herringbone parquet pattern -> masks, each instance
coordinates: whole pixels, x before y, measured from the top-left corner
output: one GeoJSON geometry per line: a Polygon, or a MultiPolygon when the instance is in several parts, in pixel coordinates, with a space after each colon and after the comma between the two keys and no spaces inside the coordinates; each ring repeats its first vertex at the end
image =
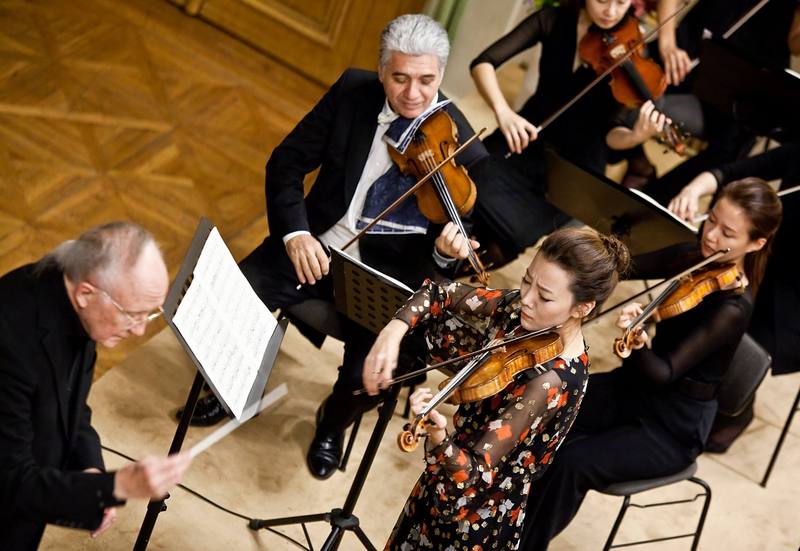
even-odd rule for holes
{"type": "MultiPolygon", "coordinates": [[[[320,87],[200,21],[190,18],[163,0],[0,0],[0,273],[36,259],[58,244],[95,224],[122,218],[138,221],[154,232],[162,245],[172,274],[178,267],[200,216],[206,216],[216,223],[238,259],[251,249],[265,236],[263,172],[267,154],[321,95],[320,87]]],[[[99,372],[120,361],[136,342],[101,354],[99,372]]]]}

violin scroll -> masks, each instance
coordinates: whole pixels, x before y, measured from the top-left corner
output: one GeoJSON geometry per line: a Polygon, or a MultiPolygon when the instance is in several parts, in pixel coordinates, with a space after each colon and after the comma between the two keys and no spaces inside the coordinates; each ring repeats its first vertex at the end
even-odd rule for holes
{"type": "Polygon", "coordinates": [[[415,416],[410,422],[405,424],[402,431],[398,434],[397,441],[399,448],[403,451],[407,453],[413,452],[418,446],[420,438],[426,435],[425,428],[427,422],[426,418],[417,419],[415,416]]]}

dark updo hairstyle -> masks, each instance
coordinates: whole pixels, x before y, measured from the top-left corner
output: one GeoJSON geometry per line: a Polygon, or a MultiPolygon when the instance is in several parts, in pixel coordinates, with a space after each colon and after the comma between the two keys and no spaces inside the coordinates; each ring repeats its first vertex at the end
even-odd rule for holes
{"type": "Polygon", "coordinates": [[[600,306],[606,301],[618,283],[620,276],[625,275],[630,265],[630,254],[626,245],[616,238],[602,234],[590,228],[578,228],[570,227],[555,231],[546,238],[539,251],[548,260],[557,264],[572,276],[570,288],[576,303],[596,301],[593,313],[599,310],[600,306]]]}
{"type": "Polygon", "coordinates": [[[749,237],[750,241],[762,238],[766,239],[765,245],[759,250],[746,254],[744,261],[744,269],[754,296],[763,279],[765,269],[775,235],[780,225],[782,217],[782,203],[776,192],[761,178],[749,177],[728,184],[719,191],[715,199],[715,203],[724,197],[742,209],[747,217],[750,225],[749,237]]]}

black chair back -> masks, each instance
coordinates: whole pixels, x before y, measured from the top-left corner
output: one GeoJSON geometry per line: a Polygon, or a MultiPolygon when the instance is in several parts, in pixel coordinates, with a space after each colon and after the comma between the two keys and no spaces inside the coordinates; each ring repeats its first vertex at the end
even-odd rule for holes
{"type": "Polygon", "coordinates": [[[762,381],[771,365],[771,356],[748,334],[744,334],[734,355],[725,377],[718,390],[719,411],[728,416],[735,416],[742,412],[751,400],[756,390],[762,381]]]}

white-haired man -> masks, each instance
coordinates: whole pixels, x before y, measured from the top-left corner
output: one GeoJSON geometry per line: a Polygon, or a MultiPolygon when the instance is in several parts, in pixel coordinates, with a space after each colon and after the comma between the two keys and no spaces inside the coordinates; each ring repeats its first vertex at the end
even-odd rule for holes
{"type": "Polygon", "coordinates": [[[67,241],[37,263],[22,266],[0,278],[0,549],[20,551],[37,549],[46,523],[91,530],[94,537],[106,529],[116,518],[115,508],[129,498],[159,498],[176,485],[191,460],[187,453],[164,458],[149,457],[114,472],[105,472],[98,435],[91,425],[91,411],[86,402],[94,370],[96,342],[111,348],[129,336],[143,334],[146,323],[158,315],[168,288],[168,275],[162,256],[151,235],[139,226],[123,221],[91,229],[75,240],[67,241]]]}
{"type": "MultiPolygon", "coordinates": [[[[242,271],[270,309],[290,306],[311,298],[332,299],[325,246],[342,247],[357,231],[414,182],[403,178],[388,156],[387,138],[394,140],[417,118],[441,107],[455,120],[462,141],[475,134],[460,111],[439,92],[449,52],[448,36],[439,24],[424,15],[404,15],[390,22],[382,32],[378,72],[348,69],[273,152],[266,166],[267,217],[271,235],[241,263],[242,271]],[[304,177],[318,168],[320,172],[304,200],[304,177]]],[[[447,268],[447,258],[466,258],[468,244],[451,223],[442,228],[425,220],[412,199],[348,250],[364,262],[416,288],[427,277],[434,277],[437,268],[447,268]]],[[[328,478],[335,470],[342,454],[343,431],[357,415],[377,403],[370,397],[353,398],[352,391],[362,386],[363,361],[376,336],[352,323],[345,323],[345,352],[337,383],[319,411],[317,430],[307,456],[309,469],[316,478],[328,478]]],[[[484,160],[489,156],[478,140],[457,157],[457,163],[467,167],[473,179],[482,178],[484,160]]],[[[212,396],[197,407],[195,423],[210,423],[222,418],[225,414],[212,396]]]]}

